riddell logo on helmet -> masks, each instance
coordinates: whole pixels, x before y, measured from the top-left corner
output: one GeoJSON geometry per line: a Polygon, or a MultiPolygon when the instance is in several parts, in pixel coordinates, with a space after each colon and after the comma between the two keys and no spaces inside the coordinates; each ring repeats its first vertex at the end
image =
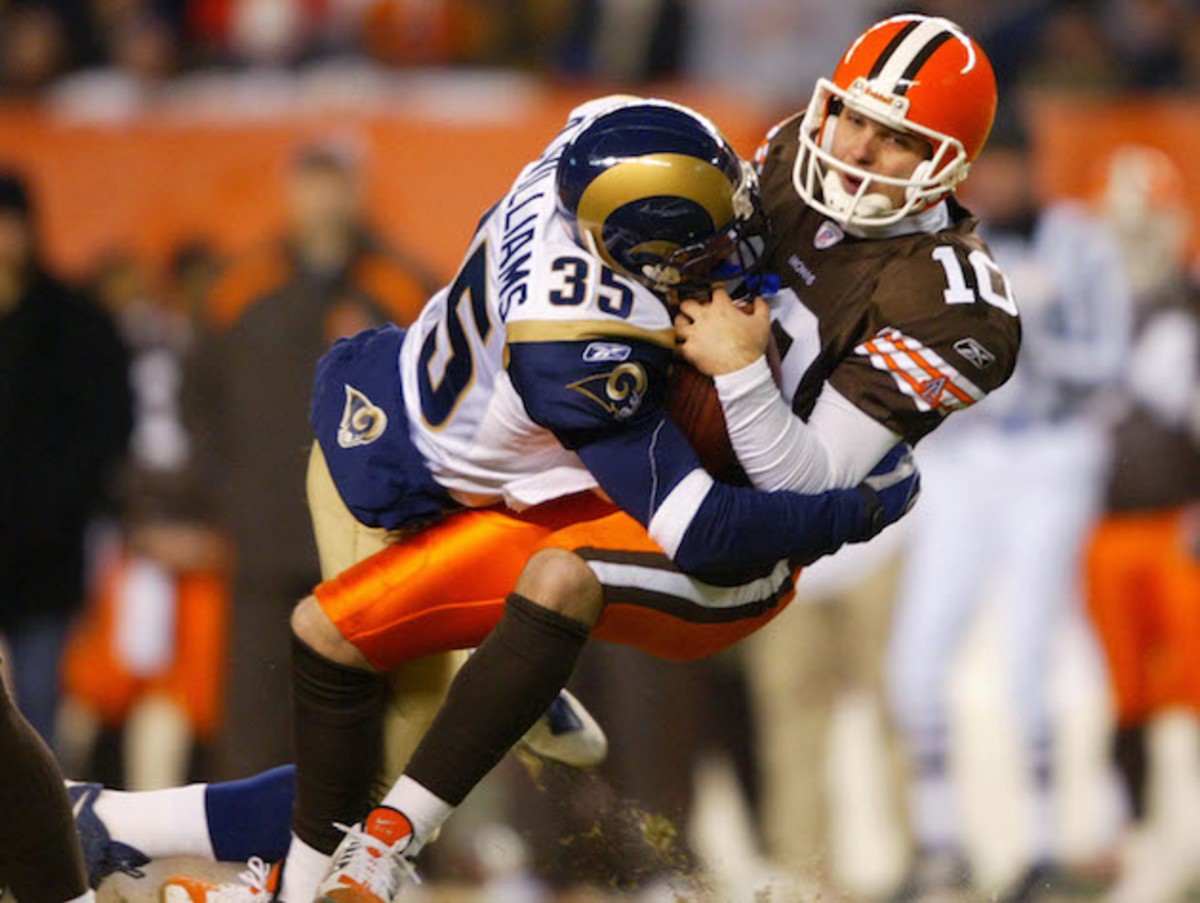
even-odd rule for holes
{"type": "MultiPolygon", "coordinates": [[[[871,82],[864,78],[860,77],[851,86],[850,93],[858,97],[889,108],[892,112],[901,114],[905,113],[909,105],[909,100],[905,97],[890,93],[886,93],[875,88],[871,82]]],[[[905,81],[909,87],[914,83],[905,81]]]]}

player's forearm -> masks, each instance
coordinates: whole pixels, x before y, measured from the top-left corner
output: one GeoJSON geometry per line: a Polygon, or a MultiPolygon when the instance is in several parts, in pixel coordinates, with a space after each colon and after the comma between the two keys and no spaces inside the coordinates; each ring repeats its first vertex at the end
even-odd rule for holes
{"type": "Polygon", "coordinates": [[[735,372],[717,376],[714,380],[723,410],[730,442],[741,466],[755,487],[765,490],[821,491],[833,487],[831,462],[824,444],[794,415],[776,387],[764,355],[749,366],[735,372]]]}
{"type": "Polygon", "coordinates": [[[818,492],[857,485],[885,453],[901,438],[868,416],[826,385],[807,424],[794,414],[778,390],[764,358],[742,370],[714,378],[731,443],[741,466],[756,488],[771,491],[784,489],[796,492],[818,492]]]}
{"type": "MultiPolygon", "coordinates": [[[[877,528],[874,522],[876,512],[866,497],[856,489],[835,490],[817,495],[804,495],[788,492],[765,493],[713,483],[672,548],[667,550],[677,565],[686,572],[696,574],[759,568],[783,559],[797,559],[807,563],[835,551],[845,543],[867,539],[877,528]]],[[[652,521],[649,534],[661,543],[654,525],[652,521]]]]}
{"type": "Polygon", "coordinates": [[[846,542],[868,538],[874,512],[871,505],[855,490],[840,490],[810,497],[788,492],[769,493],[719,484],[705,472],[677,426],[664,418],[653,429],[607,436],[580,449],[578,453],[608,495],[627,512],[646,526],[650,536],[685,572],[729,571],[772,564],[784,558],[797,557],[812,560],[846,542]]]}

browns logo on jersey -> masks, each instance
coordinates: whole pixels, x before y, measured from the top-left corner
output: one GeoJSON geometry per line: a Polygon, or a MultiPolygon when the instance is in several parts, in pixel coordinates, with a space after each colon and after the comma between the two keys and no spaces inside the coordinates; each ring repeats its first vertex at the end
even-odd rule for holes
{"type": "Polygon", "coordinates": [[[782,359],[782,388],[798,416],[808,419],[825,382],[867,414],[913,443],[931,431],[952,411],[968,407],[1005,382],[1012,373],[1020,340],[1020,323],[1008,282],[975,232],[977,221],[951,197],[949,226],[943,230],[864,239],[848,234],[839,224],[805,205],[792,185],[801,115],[777,125],[758,154],[763,198],[774,236],[767,267],[780,278],[782,287],[774,302],[773,331],[782,359]]]}

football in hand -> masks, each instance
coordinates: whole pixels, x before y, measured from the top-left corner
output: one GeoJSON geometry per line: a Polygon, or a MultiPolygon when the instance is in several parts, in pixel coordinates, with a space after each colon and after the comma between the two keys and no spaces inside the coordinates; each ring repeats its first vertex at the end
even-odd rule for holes
{"type": "Polygon", "coordinates": [[[670,377],[666,407],[668,415],[684,432],[706,470],[714,476],[720,476],[736,463],[737,459],[729,440],[722,408],[713,380],[682,359],[674,361],[670,377]]]}
{"type": "MultiPolygon", "coordinates": [[[[706,470],[715,477],[737,482],[743,479],[736,455],[729,440],[721,402],[712,379],[681,358],[677,358],[672,367],[666,403],[666,412],[684,432],[706,470]]],[[[767,347],[767,358],[776,386],[780,384],[780,359],[773,335],[767,347]]]]}

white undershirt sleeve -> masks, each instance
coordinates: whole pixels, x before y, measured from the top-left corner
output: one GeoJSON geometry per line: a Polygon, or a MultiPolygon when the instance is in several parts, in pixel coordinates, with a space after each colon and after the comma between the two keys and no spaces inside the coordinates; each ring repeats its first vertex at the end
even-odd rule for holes
{"type": "Polygon", "coordinates": [[[826,383],[807,423],[796,417],[776,386],[764,356],[741,370],[716,377],[714,381],[723,408],[730,440],[742,467],[756,488],[769,491],[782,489],[810,493],[855,486],[902,437],[870,417],[826,383]]]}

